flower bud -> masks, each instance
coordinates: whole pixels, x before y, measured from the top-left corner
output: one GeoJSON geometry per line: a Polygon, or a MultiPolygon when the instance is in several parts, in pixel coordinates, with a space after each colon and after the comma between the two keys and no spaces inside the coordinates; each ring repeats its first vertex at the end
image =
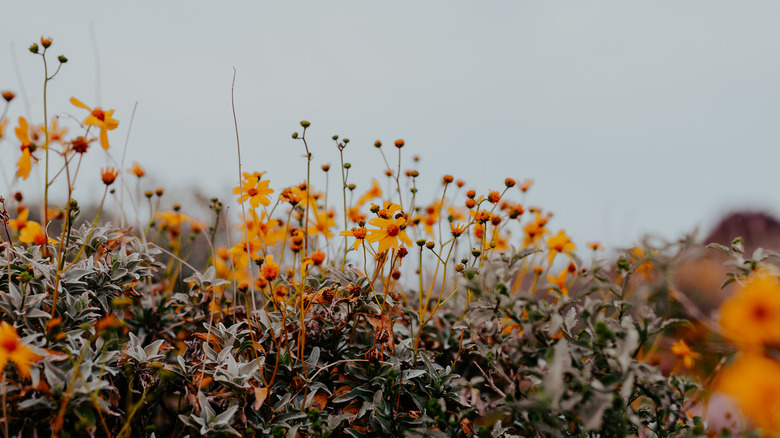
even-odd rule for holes
{"type": "Polygon", "coordinates": [[[39,47],[37,43],[33,43],[28,49],[30,52],[35,54],[39,53],[39,47]]]}
{"type": "Polygon", "coordinates": [[[375,141],[374,145],[376,148],[380,148],[382,145],[381,141],[377,140],[378,141],[375,141]]]}
{"type": "Polygon", "coordinates": [[[42,36],[40,39],[41,45],[45,48],[46,48],[50,47],[52,43],[52,39],[51,37],[45,38],[42,36]]]}
{"type": "Polygon", "coordinates": [[[58,58],[57,58],[60,63],[64,63],[63,64],[68,62],[68,59],[63,55],[59,55],[58,58]]]}
{"type": "Polygon", "coordinates": [[[300,122],[300,124],[304,129],[309,127],[311,122],[304,120],[300,122]]]}
{"type": "Polygon", "coordinates": [[[6,99],[6,102],[11,102],[15,97],[16,96],[14,92],[10,91],[2,91],[2,96],[5,101],[6,99]]]}
{"type": "Polygon", "coordinates": [[[293,140],[294,139],[297,139],[299,135],[298,132],[294,132],[292,135],[293,140]]]}

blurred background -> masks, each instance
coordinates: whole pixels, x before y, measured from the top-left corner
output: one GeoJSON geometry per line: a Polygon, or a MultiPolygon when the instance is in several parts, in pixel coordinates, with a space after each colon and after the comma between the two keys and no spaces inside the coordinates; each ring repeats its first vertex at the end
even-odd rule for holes
{"type": "MultiPolygon", "coordinates": [[[[187,1],[81,2],[7,2],[0,17],[0,89],[18,92],[9,114],[12,128],[21,114],[36,123],[42,122],[42,60],[26,49],[43,35],[55,38],[50,55],[64,54],[70,60],[49,87],[49,112],[73,127],[86,115],[67,101],[73,95],[88,105],[114,109],[120,127],[110,133],[113,157],[120,162],[126,144],[125,169],[136,160],[148,171],[141,190],[165,187],[168,193],[201,193],[236,205],[229,192],[238,179],[235,137],[231,107],[231,82],[236,68],[235,99],[245,171],[265,171],[275,189],[305,180],[304,145],[289,138],[304,118],[313,124],[306,134],[313,156],[312,185],[324,191],[323,163],[339,163],[333,135],[350,138],[345,154],[358,195],[369,188],[372,176],[384,183],[384,162],[372,143],[381,139],[395,167],[394,139],[405,138],[402,169],[412,168],[412,155],[419,155],[421,197],[427,201],[438,193],[440,177],[447,172],[481,192],[502,187],[505,176],[536,181],[523,202],[555,212],[551,229],[565,228],[581,249],[586,241],[600,241],[607,246],[630,246],[646,232],[673,240],[699,227],[705,235],[729,210],[756,209],[777,213],[780,118],[780,3],[769,1],[544,2],[512,1],[281,2],[213,2],[187,1]]],[[[21,189],[30,195],[40,191],[41,172],[11,187],[11,177],[20,153],[11,128],[0,146],[1,190],[5,195],[21,189]]],[[[97,168],[110,162],[97,145],[84,165],[76,193],[98,199],[102,191],[97,168]]],[[[163,198],[163,204],[185,200],[179,195],[163,198]]],[[[331,177],[331,196],[337,193],[338,183],[331,177]]]]}

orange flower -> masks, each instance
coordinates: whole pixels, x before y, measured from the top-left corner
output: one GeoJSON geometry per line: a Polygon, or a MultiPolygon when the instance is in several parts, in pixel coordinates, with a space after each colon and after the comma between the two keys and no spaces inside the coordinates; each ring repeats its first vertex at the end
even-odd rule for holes
{"type": "Polygon", "coordinates": [[[8,119],[6,118],[7,119],[0,120],[0,138],[1,140],[4,136],[4,130],[8,123],[8,119]]]}
{"type": "Polygon", "coordinates": [[[363,226],[358,228],[354,228],[350,231],[343,231],[338,235],[343,236],[349,236],[357,238],[354,244],[354,249],[357,250],[365,238],[367,234],[367,230],[363,226]]]}
{"type": "Polygon", "coordinates": [[[381,253],[388,250],[391,246],[396,249],[398,248],[398,241],[399,239],[408,246],[412,246],[412,242],[406,234],[402,227],[404,226],[405,220],[402,216],[394,220],[380,218],[372,218],[368,223],[380,228],[376,230],[370,230],[366,240],[371,243],[379,241],[379,247],[378,252],[381,253]]]}
{"type": "Polygon", "coordinates": [[[268,187],[270,181],[261,181],[261,177],[266,172],[256,172],[252,174],[246,173],[243,174],[244,178],[243,184],[234,188],[233,193],[242,195],[238,198],[238,203],[242,203],[248,199],[252,207],[257,208],[261,203],[264,207],[270,205],[270,200],[268,195],[274,192],[274,190],[268,187]]]}
{"type": "Polygon", "coordinates": [[[701,359],[701,354],[694,352],[686,343],[684,339],[680,339],[672,345],[671,350],[673,354],[682,359],[684,364],[685,368],[690,369],[693,367],[695,359],[701,359]]]}
{"type": "Polygon", "coordinates": [[[103,149],[108,150],[109,146],[107,131],[116,129],[118,126],[118,121],[112,118],[114,111],[113,109],[106,111],[98,107],[92,109],[80,101],[73,97],[69,100],[72,104],[80,108],[90,111],[90,115],[83,121],[84,124],[90,126],[95,126],[100,128],[100,141],[103,149]]]}
{"type": "Polygon", "coordinates": [[[267,255],[264,260],[265,260],[261,269],[261,273],[262,277],[268,281],[274,280],[279,274],[280,269],[278,264],[273,261],[273,255],[267,255]]]}
{"type": "Polygon", "coordinates": [[[588,242],[587,244],[588,248],[589,248],[595,251],[602,250],[603,248],[603,246],[598,242],[588,242]]]}
{"type": "Polygon", "coordinates": [[[143,177],[145,174],[145,172],[143,168],[137,162],[133,162],[132,168],[128,169],[128,173],[129,172],[133,174],[139,178],[143,177]]]}
{"type": "Polygon", "coordinates": [[[118,175],[118,171],[112,167],[110,167],[101,169],[101,176],[102,180],[107,187],[114,183],[115,180],[118,175]]]}
{"type": "Polygon", "coordinates": [[[38,360],[42,357],[33,352],[28,346],[21,342],[16,329],[5,321],[0,324],[0,371],[4,371],[9,360],[15,364],[18,372],[21,377],[26,378],[30,376],[30,363],[38,360]]]}
{"type": "Polygon", "coordinates": [[[450,223],[451,232],[452,236],[456,238],[460,236],[466,230],[467,226],[468,225],[462,224],[457,225],[453,222],[450,223]]]}

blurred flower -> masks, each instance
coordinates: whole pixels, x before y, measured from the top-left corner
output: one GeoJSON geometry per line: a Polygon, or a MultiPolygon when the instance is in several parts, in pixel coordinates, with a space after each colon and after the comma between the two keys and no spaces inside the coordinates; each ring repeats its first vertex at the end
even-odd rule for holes
{"type": "MultiPolygon", "coordinates": [[[[21,230],[19,237],[20,241],[27,244],[40,246],[46,244],[46,236],[43,229],[42,225],[34,221],[27,221],[25,226],[21,230]]],[[[51,238],[49,241],[52,242],[51,238]]]]}
{"type": "Polygon", "coordinates": [[[716,384],[716,389],[734,398],[743,413],[752,419],[756,426],[762,429],[766,436],[773,436],[780,431],[780,377],[780,365],[777,361],[757,355],[749,354],[740,357],[733,363],[721,371],[716,384]]]}
{"type": "Polygon", "coordinates": [[[30,363],[39,360],[41,357],[33,352],[29,347],[22,343],[15,328],[4,320],[0,325],[0,371],[4,371],[9,360],[15,364],[18,372],[21,377],[25,378],[30,376],[30,363]]]}
{"type": "Polygon", "coordinates": [[[577,248],[563,230],[560,230],[556,235],[549,238],[546,242],[549,249],[548,258],[548,263],[551,264],[555,256],[559,253],[567,251],[573,251],[577,248]]]}
{"type": "Polygon", "coordinates": [[[725,301],[720,308],[720,325],[729,339],[736,344],[746,348],[759,348],[766,344],[780,346],[780,282],[778,278],[768,272],[757,272],[754,277],[750,278],[739,291],[725,301]]]}
{"type": "Polygon", "coordinates": [[[29,135],[29,126],[26,120],[22,116],[19,119],[19,125],[15,130],[16,135],[20,142],[22,143],[20,147],[22,155],[17,164],[17,176],[25,180],[29,177],[32,165],[32,160],[38,161],[38,159],[33,156],[36,146],[31,141],[29,135]]]}
{"type": "Polygon", "coordinates": [[[701,358],[701,354],[694,352],[686,343],[684,339],[680,339],[674,343],[671,348],[672,353],[683,360],[683,364],[687,369],[691,369],[694,365],[694,361],[701,358]]]}
{"type": "Polygon", "coordinates": [[[7,224],[14,230],[12,231],[18,232],[26,226],[28,222],[27,220],[29,215],[29,211],[27,208],[23,208],[19,211],[16,219],[10,219],[7,224]]]}
{"type": "Polygon", "coordinates": [[[563,296],[568,296],[569,291],[566,285],[568,277],[568,269],[564,269],[556,276],[548,275],[548,282],[549,282],[558,288],[558,289],[563,296]]]}
{"type": "Polygon", "coordinates": [[[132,168],[128,169],[128,173],[129,172],[133,174],[139,178],[143,177],[145,174],[145,172],[138,162],[133,162],[132,168]]]}
{"type": "Polygon", "coordinates": [[[358,199],[356,205],[360,206],[364,204],[368,201],[382,196],[382,191],[380,186],[376,179],[372,179],[372,187],[358,199]]]}
{"type": "Polygon", "coordinates": [[[264,260],[265,260],[260,270],[262,277],[268,281],[274,280],[279,274],[280,269],[278,264],[273,261],[273,255],[267,255],[264,260]]]}
{"type": "Polygon", "coordinates": [[[80,108],[90,111],[90,115],[83,121],[84,124],[90,126],[95,126],[100,128],[100,141],[103,149],[108,150],[109,146],[107,131],[116,129],[118,126],[118,121],[112,118],[112,116],[115,110],[111,110],[105,111],[98,107],[92,109],[80,101],[73,97],[69,100],[72,104],[80,108]]]}

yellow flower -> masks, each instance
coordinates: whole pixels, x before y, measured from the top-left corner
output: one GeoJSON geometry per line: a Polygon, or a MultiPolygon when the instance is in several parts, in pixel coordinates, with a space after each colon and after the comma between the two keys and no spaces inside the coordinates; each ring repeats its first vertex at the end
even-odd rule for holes
{"type": "Polygon", "coordinates": [[[118,121],[112,118],[114,110],[105,111],[98,107],[92,109],[80,101],[73,97],[69,100],[72,104],[80,108],[90,111],[90,115],[82,122],[86,125],[99,127],[101,131],[100,134],[100,141],[103,149],[108,150],[109,146],[107,131],[116,129],[118,126],[118,121]]]}
{"type": "Polygon", "coordinates": [[[8,221],[9,226],[13,229],[14,232],[18,232],[26,226],[28,222],[27,220],[29,215],[29,211],[27,208],[23,208],[18,214],[17,219],[12,219],[8,221]]]}
{"type": "Polygon", "coordinates": [[[371,243],[379,241],[379,247],[378,252],[381,253],[389,249],[391,246],[396,249],[398,248],[398,241],[399,239],[408,246],[412,246],[412,242],[406,234],[402,227],[406,221],[402,216],[394,220],[380,218],[372,218],[368,223],[381,229],[371,230],[365,240],[371,243]]]}
{"type": "Polygon", "coordinates": [[[556,276],[548,275],[548,282],[549,282],[558,288],[562,296],[568,296],[569,291],[566,285],[569,271],[568,269],[564,269],[556,276]]]}
{"type": "Polygon", "coordinates": [[[49,143],[57,142],[61,144],[61,145],[65,143],[64,138],[65,134],[69,131],[66,127],[58,128],[58,119],[56,116],[52,121],[52,125],[49,129],[49,143]]]}
{"type": "Polygon", "coordinates": [[[262,248],[262,241],[259,239],[250,237],[247,248],[247,242],[243,239],[235,244],[230,250],[230,253],[234,261],[234,266],[238,269],[243,269],[247,267],[249,263],[250,254],[253,260],[257,260],[261,257],[257,254],[262,248]]]}
{"type": "Polygon", "coordinates": [[[248,199],[252,207],[257,208],[261,203],[264,207],[270,205],[270,200],[268,195],[274,192],[274,190],[268,187],[270,181],[261,181],[261,177],[266,172],[256,172],[252,174],[244,173],[244,183],[240,186],[235,187],[232,194],[238,194],[242,195],[238,198],[238,203],[242,203],[248,199]]]}
{"type": "Polygon", "coordinates": [[[574,244],[562,229],[558,234],[549,238],[546,243],[549,249],[548,258],[548,263],[551,264],[555,256],[559,253],[567,251],[574,251],[576,248],[574,244]]]}
{"type": "Polygon", "coordinates": [[[396,211],[400,211],[402,206],[388,202],[384,202],[381,208],[378,205],[371,203],[371,207],[373,212],[376,208],[379,208],[376,214],[383,219],[388,219],[392,217],[396,211]]]}
{"type": "Polygon", "coordinates": [[[528,223],[524,226],[524,231],[525,235],[524,246],[536,245],[539,239],[549,232],[546,228],[546,225],[551,215],[549,214],[542,216],[540,211],[537,210],[534,212],[535,216],[533,221],[528,223]]]}
{"type": "Polygon", "coordinates": [[[382,191],[380,186],[376,179],[372,179],[372,187],[365,193],[360,197],[356,204],[358,207],[364,204],[368,201],[372,199],[378,198],[382,196],[382,191]]]}
{"type": "Polygon", "coordinates": [[[768,344],[780,347],[780,280],[767,272],[759,272],[745,283],[744,287],[724,302],[720,309],[720,325],[729,339],[736,344],[748,348],[756,348],[768,344]]]}
{"type": "Polygon", "coordinates": [[[15,364],[18,372],[21,377],[25,378],[30,376],[30,363],[39,360],[41,357],[33,352],[30,348],[21,342],[16,330],[14,327],[6,322],[0,323],[0,371],[4,371],[9,360],[15,364]]]}
{"type": "Polygon", "coordinates": [[[694,361],[701,358],[701,354],[694,352],[686,343],[684,339],[680,339],[672,345],[671,350],[673,354],[682,359],[684,364],[685,368],[690,369],[694,366],[694,361]]]}
{"type": "Polygon", "coordinates": [[[330,230],[336,225],[334,217],[335,213],[332,209],[329,211],[321,211],[316,208],[315,204],[312,204],[313,208],[314,218],[312,224],[309,228],[309,235],[322,234],[327,238],[331,238],[333,234],[330,230]]]}
{"type": "Polygon", "coordinates": [[[734,398],[743,413],[751,418],[757,427],[761,428],[766,436],[773,436],[773,434],[780,433],[780,365],[777,361],[757,355],[749,354],[739,357],[736,361],[721,372],[716,385],[716,389],[734,398]]]}
{"type": "Polygon", "coordinates": [[[29,126],[26,120],[22,116],[19,119],[19,126],[14,130],[21,144],[20,148],[23,154],[17,164],[17,176],[25,180],[29,177],[32,165],[32,160],[38,161],[39,160],[32,155],[36,148],[36,145],[31,142],[29,135],[29,126]]]}
{"type": "MultiPolygon", "coordinates": [[[[19,236],[19,240],[24,243],[31,245],[35,245],[40,246],[46,244],[46,236],[43,230],[42,225],[34,221],[27,221],[25,226],[22,229],[19,236]]],[[[50,238],[49,243],[53,242],[50,238]]]]}

